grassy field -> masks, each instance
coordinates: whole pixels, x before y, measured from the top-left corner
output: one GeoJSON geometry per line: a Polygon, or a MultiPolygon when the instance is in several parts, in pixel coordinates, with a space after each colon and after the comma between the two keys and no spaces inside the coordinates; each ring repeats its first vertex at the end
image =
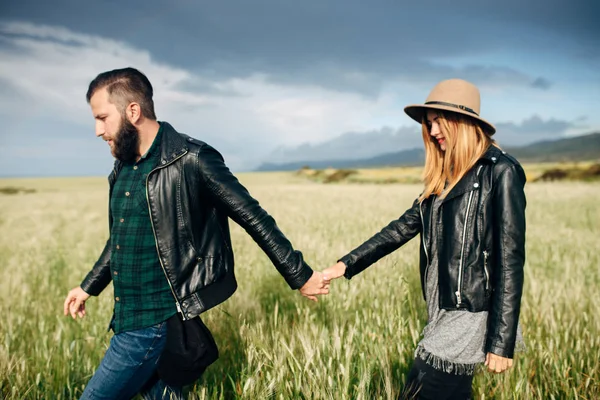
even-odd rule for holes
{"type": "MultiPolygon", "coordinates": [[[[239,290],[228,302],[204,314],[206,323],[212,329],[220,347],[221,357],[192,389],[194,399],[394,399],[401,388],[427,316],[418,281],[418,244],[416,239],[350,281],[340,280],[332,284],[332,294],[315,305],[289,289],[266,257],[238,225],[232,224],[239,290]]],[[[99,363],[111,336],[106,330],[112,311],[112,285],[100,296],[87,301],[88,316],[80,322],[62,316],[62,302],[69,289],[78,285],[97,257],[107,237],[107,182],[100,178],[32,180],[0,180],[0,187],[30,188],[36,191],[0,195],[0,265],[2,276],[0,283],[0,397],[7,399],[77,399],[99,363]]],[[[515,368],[505,375],[495,375],[479,370],[474,383],[477,399],[600,399],[600,208],[600,183],[536,183],[527,185],[528,210],[526,281],[521,322],[528,350],[517,355],[515,368]]],[[[288,173],[241,175],[246,184],[315,269],[324,269],[400,214],[409,206],[421,188],[417,185],[320,185],[288,173]]]]}
{"type": "MultiPolygon", "coordinates": [[[[304,168],[295,172],[295,175],[315,182],[328,183],[365,183],[388,184],[392,183],[409,184],[416,184],[421,183],[422,167],[387,167],[383,168],[338,169],[331,168],[319,170],[304,168]]],[[[596,160],[573,162],[535,163],[531,163],[524,165],[525,172],[527,176],[527,180],[531,182],[536,181],[548,171],[557,170],[576,172],[579,174],[593,166],[597,169],[600,164],[600,160],[596,160]]],[[[597,172],[592,178],[580,179],[565,179],[568,180],[600,180],[597,172]]]]}

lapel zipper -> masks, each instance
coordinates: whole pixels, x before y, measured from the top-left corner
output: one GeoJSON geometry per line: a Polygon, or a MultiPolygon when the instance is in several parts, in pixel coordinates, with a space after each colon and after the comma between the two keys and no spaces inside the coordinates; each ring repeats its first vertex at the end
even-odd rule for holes
{"type": "MultiPolygon", "coordinates": [[[[419,204],[419,207],[423,229],[421,236],[427,263],[423,279],[424,285],[425,287],[427,276],[427,274],[429,266],[429,258],[427,250],[427,248],[425,240],[425,232],[424,219],[422,209],[422,200],[419,204]]],[[[425,300],[427,296],[426,293],[426,289],[424,286],[425,300]]]]}
{"type": "MultiPolygon", "coordinates": [[[[459,308],[461,304],[462,275],[463,265],[464,249],[465,245],[466,235],[469,218],[470,208],[473,196],[474,191],[472,190],[469,195],[469,199],[468,201],[463,232],[462,244],[461,248],[459,268],[458,283],[458,287],[455,293],[457,299],[457,303],[456,308],[459,308]]],[[[478,177],[482,166],[481,164],[477,170],[476,176],[478,177]]]]}
{"type": "Polygon", "coordinates": [[[484,271],[486,278],[486,283],[485,288],[487,292],[489,289],[489,273],[487,267],[487,263],[489,254],[487,250],[485,251],[483,251],[484,259],[484,271]]]}
{"type": "Polygon", "coordinates": [[[146,177],[146,195],[149,214],[157,251],[158,258],[172,293],[175,300],[176,306],[177,311],[182,315],[182,319],[185,320],[187,319],[185,314],[183,313],[182,308],[176,295],[171,282],[168,277],[159,249],[155,230],[154,223],[152,216],[152,211],[150,207],[149,197],[148,192],[148,186],[149,178],[152,173],[156,171],[164,168],[170,165],[185,155],[188,152],[186,151],[169,162],[157,167],[150,171],[146,177]]]}

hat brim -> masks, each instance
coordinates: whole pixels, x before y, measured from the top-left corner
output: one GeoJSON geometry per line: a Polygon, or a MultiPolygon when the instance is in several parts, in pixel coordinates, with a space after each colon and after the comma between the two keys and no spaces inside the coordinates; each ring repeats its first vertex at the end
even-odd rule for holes
{"type": "Polygon", "coordinates": [[[479,123],[483,130],[490,135],[492,135],[496,132],[496,128],[492,124],[481,118],[473,114],[463,110],[456,108],[448,106],[442,105],[430,105],[416,104],[414,105],[409,105],[404,108],[405,113],[414,120],[419,123],[423,123],[422,122],[423,117],[427,110],[432,109],[437,110],[441,110],[455,113],[468,116],[475,120],[478,124],[479,123]]]}

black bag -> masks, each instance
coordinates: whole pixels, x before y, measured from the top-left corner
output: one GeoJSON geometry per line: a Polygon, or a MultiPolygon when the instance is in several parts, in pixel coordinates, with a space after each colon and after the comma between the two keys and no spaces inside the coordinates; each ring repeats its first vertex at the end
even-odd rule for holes
{"type": "Polygon", "coordinates": [[[218,359],[219,355],[216,343],[210,331],[204,324],[199,316],[183,322],[180,312],[167,320],[167,335],[165,348],[159,358],[157,371],[160,378],[169,385],[176,386],[182,386],[192,384],[200,377],[207,367],[218,359]]]}

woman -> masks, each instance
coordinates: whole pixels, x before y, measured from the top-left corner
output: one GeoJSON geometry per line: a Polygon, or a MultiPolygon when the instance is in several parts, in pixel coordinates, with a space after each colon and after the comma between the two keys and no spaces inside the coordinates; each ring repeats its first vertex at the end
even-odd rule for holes
{"type": "Polygon", "coordinates": [[[327,281],[344,276],[349,279],[420,234],[420,268],[422,291],[427,304],[428,322],[416,351],[414,363],[403,392],[406,397],[417,395],[423,399],[461,399],[470,397],[475,366],[483,361],[490,371],[500,373],[511,367],[516,342],[521,340],[517,332],[523,283],[523,267],[525,259],[525,174],[518,162],[499,148],[492,138],[496,128],[479,116],[480,94],[475,86],[463,80],[453,79],[436,84],[424,104],[407,106],[404,112],[421,124],[425,149],[424,190],[406,212],[324,272],[327,281]]]}

